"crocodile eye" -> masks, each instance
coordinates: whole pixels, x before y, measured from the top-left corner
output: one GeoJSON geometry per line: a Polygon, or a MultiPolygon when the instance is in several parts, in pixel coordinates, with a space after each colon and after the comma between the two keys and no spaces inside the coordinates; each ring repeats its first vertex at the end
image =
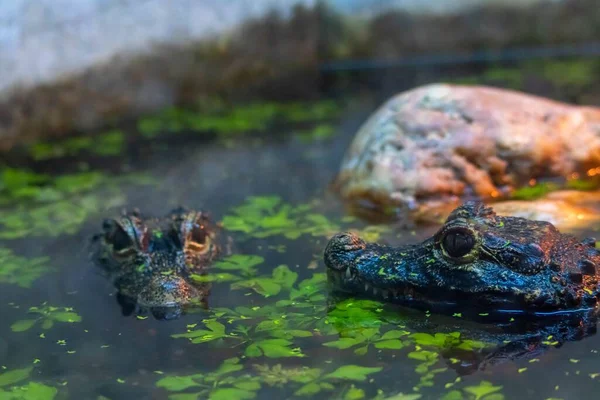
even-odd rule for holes
{"type": "Polygon", "coordinates": [[[191,233],[190,239],[194,242],[198,244],[205,244],[207,239],[208,234],[207,236],[206,228],[204,225],[200,224],[199,225],[195,225],[192,230],[191,233]]]}
{"type": "Polygon", "coordinates": [[[106,237],[108,241],[112,244],[114,251],[119,252],[134,246],[133,240],[131,238],[117,222],[113,220],[104,220],[103,227],[106,232],[106,237]]]}
{"type": "Polygon", "coordinates": [[[442,245],[447,254],[451,257],[456,258],[460,258],[468,254],[473,248],[475,244],[475,240],[472,234],[468,232],[460,230],[462,231],[450,231],[443,237],[442,241],[442,245]]]}

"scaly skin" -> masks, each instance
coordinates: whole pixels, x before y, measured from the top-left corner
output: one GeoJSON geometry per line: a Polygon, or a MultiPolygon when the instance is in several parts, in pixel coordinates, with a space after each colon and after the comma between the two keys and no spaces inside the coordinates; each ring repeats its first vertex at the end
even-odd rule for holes
{"type": "Polygon", "coordinates": [[[208,296],[209,286],[194,284],[189,279],[191,274],[205,274],[210,262],[219,254],[219,247],[216,243],[217,229],[204,213],[179,209],[160,219],[144,218],[137,212],[126,213],[118,219],[106,219],[103,224],[103,233],[93,237],[93,259],[103,270],[118,290],[119,300],[125,314],[129,314],[136,308],[149,309],[156,318],[163,319],[175,318],[180,315],[184,307],[192,303],[199,303],[208,296]]]}
{"type": "Polygon", "coordinates": [[[499,216],[481,203],[469,202],[455,209],[440,230],[432,237],[417,245],[394,247],[368,243],[351,233],[338,234],[329,241],[324,256],[329,279],[335,290],[358,294],[416,307],[433,310],[468,306],[480,310],[508,311],[516,313],[543,313],[595,308],[600,295],[597,267],[600,263],[600,253],[595,247],[595,239],[576,240],[573,236],[562,234],[550,223],[519,218],[499,216]]]}

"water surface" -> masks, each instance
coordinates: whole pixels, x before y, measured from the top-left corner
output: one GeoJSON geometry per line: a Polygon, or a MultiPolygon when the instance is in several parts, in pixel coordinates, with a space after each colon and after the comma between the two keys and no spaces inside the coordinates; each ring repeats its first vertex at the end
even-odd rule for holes
{"type": "MultiPolygon", "coordinates": [[[[462,315],[446,316],[385,306],[369,300],[331,298],[325,285],[322,252],[328,236],[341,229],[356,229],[370,239],[396,243],[415,242],[435,232],[436,226],[410,228],[394,225],[372,225],[351,216],[328,188],[354,132],[377,104],[365,96],[358,101],[313,102],[309,114],[289,110],[274,118],[278,111],[255,107],[249,114],[262,116],[266,124],[227,114],[228,121],[240,118],[250,125],[222,126],[223,120],[172,113],[165,116],[125,125],[96,136],[91,144],[43,145],[13,153],[2,170],[4,184],[0,186],[0,367],[0,397],[11,391],[16,398],[54,398],[93,399],[293,398],[494,399],[588,398],[600,386],[599,339],[592,326],[574,342],[556,343],[551,336],[528,358],[498,357],[489,363],[485,356],[511,341],[492,325],[467,322],[462,315]],[[223,235],[230,238],[232,253],[215,266],[207,309],[199,309],[173,321],[156,321],[151,315],[123,316],[112,286],[88,260],[87,240],[100,229],[102,219],[134,207],[150,215],[162,216],[178,205],[207,210],[224,225],[223,235]],[[123,130],[140,131],[137,136],[120,135],[123,130]],[[262,217],[250,218],[248,209],[262,217]]],[[[595,232],[577,232],[583,237],[595,232]]]]}

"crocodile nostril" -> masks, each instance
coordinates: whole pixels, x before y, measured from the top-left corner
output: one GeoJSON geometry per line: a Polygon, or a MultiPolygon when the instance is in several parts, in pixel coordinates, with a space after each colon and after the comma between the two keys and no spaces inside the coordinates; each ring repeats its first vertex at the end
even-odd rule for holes
{"type": "Polygon", "coordinates": [[[586,237],[588,238],[584,238],[581,242],[584,246],[595,248],[596,244],[596,239],[593,237],[586,237]]]}
{"type": "Polygon", "coordinates": [[[579,268],[581,272],[585,275],[595,275],[596,273],[596,267],[594,263],[592,261],[584,259],[579,262],[579,268]]]}
{"type": "Polygon", "coordinates": [[[570,279],[572,283],[579,284],[581,284],[583,281],[583,277],[581,272],[570,272],[569,275],[569,279],[570,279]]]}
{"type": "Polygon", "coordinates": [[[336,235],[331,239],[329,243],[335,247],[340,250],[351,251],[355,250],[364,249],[366,244],[363,240],[356,235],[352,233],[342,233],[336,235]]]}
{"type": "Polygon", "coordinates": [[[354,257],[353,251],[363,250],[366,246],[366,243],[356,235],[349,233],[340,233],[331,238],[331,239],[328,243],[324,252],[324,260],[327,267],[339,271],[344,271],[354,257]]]}

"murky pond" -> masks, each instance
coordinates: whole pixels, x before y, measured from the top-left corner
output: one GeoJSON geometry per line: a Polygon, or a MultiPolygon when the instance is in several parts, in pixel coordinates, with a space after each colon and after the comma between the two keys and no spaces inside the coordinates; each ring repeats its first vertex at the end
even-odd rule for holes
{"type": "MultiPolygon", "coordinates": [[[[588,398],[600,389],[600,337],[595,334],[595,320],[589,316],[575,315],[572,321],[552,324],[508,318],[499,325],[488,321],[470,322],[461,313],[445,316],[394,307],[369,300],[329,296],[321,254],[328,237],[339,230],[355,229],[365,238],[396,243],[416,242],[435,231],[436,225],[416,230],[393,224],[372,225],[349,214],[328,188],[352,135],[378,103],[368,96],[348,98],[277,104],[258,103],[235,108],[212,103],[204,114],[174,109],[93,136],[52,143],[39,143],[12,153],[0,170],[0,386],[0,399],[163,399],[337,398],[350,399],[511,399],[588,398]],[[100,230],[103,218],[118,215],[122,209],[138,208],[145,214],[160,216],[180,205],[209,211],[213,219],[221,221],[229,252],[213,265],[207,278],[213,283],[206,305],[175,320],[160,322],[147,313],[129,314],[117,301],[114,287],[91,262],[87,245],[91,236],[100,230]]],[[[520,85],[514,68],[487,74],[520,85]]],[[[581,232],[577,236],[594,236],[594,232],[581,232]]]]}

